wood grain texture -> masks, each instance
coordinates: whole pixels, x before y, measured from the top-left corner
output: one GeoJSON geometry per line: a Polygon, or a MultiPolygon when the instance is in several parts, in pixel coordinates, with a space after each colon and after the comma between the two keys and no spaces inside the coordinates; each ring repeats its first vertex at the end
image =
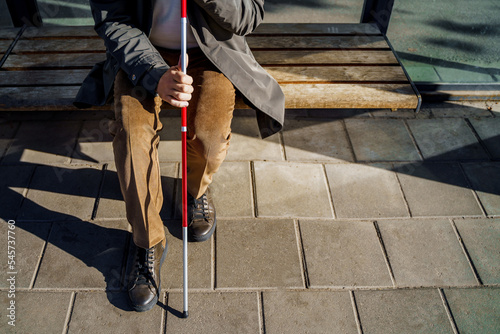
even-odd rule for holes
{"type": "Polygon", "coordinates": [[[325,83],[332,82],[406,82],[407,79],[401,67],[397,66],[343,66],[323,67],[299,66],[297,67],[265,67],[266,71],[270,74],[280,83],[316,83],[321,82],[325,83]]]}
{"type": "Polygon", "coordinates": [[[417,98],[409,84],[299,84],[285,85],[281,86],[286,97],[286,107],[289,108],[417,108],[417,98]]]}
{"type": "Polygon", "coordinates": [[[5,53],[8,49],[11,44],[12,44],[13,40],[0,40],[0,51],[1,53],[5,53]]]}
{"type": "Polygon", "coordinates": [[[15,38],[21,29],[22,28],[10,28],[4,27],[6,28],[0,28],[0,39],[8,39],[12,40],[15,39],[15,38]]]}
{"type": "MultiPolygon", "coordinates": [[[[362,24],[355,23],[351,24],[347,23],[343,24],[317,23],[263,23],[254,31],[254,35],[266,34],[267,35],[284,35],[297,34],[310,35],[314,34],[337,35],[381,35],[380,31],[376,25],[368,23],[362,24]]],[[[36,28],[32,27],[27,29],[21,38],[42,38],[65,37],[98,37],[92,26],[65,26],[63,27],[46,27],[36,28]]],[[[18,29],[0,29],[0,39],[4,36],[13,36],[17,33],[18,29]]]]}
{"type": "Polygon", "coordinates": [[[374,24],[369,23],[359,24],[355,23],[351,24],[347,23],[343,24],[317,23],[263,23],[255,30],[253,34],[280,35],[294,34],[309,35],[314,34],[337,35],[381,35],[379,28],[374,24]]]}
{"type": "Polygon", "coordinates": [[[276,50],[270,51],[257,51],[253,52],[255,58],[263,66],[272,64],[277,65],[303,65],[326,64],[399,64],[392,51],[370,51],[348,50],[322,51],[301,50],[293,51],[276,50]]]}
{"type": "Polygon", "coordinates": [[[35,86],[58,85],[80,85],[83,81],[90,70],[84,69],[79,70],[77,69],[67,69],[65,70],[41,70],[19,71],[0,71],[0,86],[4,87],[13,86],[35,86]]]}
{"type": "Polygon", "coordinates": [[[34,27],[30,27],[25,30],[21,38],[24,39],[31,39],[35,38],[37,39],[56,38],[58,39],[70,37],[83,37],[87,38],[90,37],[99,38],[97,34],[94,30],[93,26],[65,26],[61,27],[57,26],[47,26],[39,28],[34,27]]]}
{"type": "Polygon", "coordinates": [[[40,54],[18,55],[10,55],[2,68],[6,69],[24,69],[57,68],[92,68],[95,63],[105,60],[105,55],[100,53],[90,53],[86,54],[40,54]]]}
{"type": "MultiPolygon", "coordinates": [[[[293,84],[289,85],[285,84],[282,88],[286,98],[286,108],[332,108],[417,108],[417,99],[409,84],[293,84]]],[[[80,86],[48,86],[46,87],[0,87],[0,110],[73,110],[72,102],[80,86]]],[[[242,100],[238,100],[235,107],[244,109],[248,108],[242,100]]],[[[96,109],[109,109],[110,106],[93,108],[96,109]]]]}
{"type": "Polygon", "coordinates": [[[26,53],[60,53],[79,52],[83,53],[100,52],[105,52],[105,48],[103,40],[99,39],[89,39],[83,38],[79,39],[71,38],[66,39],[47,39],[19,40],[16,44],[13,50],[13,54],[26,53]]]}
{"type": "Polygon", "coordinates": [[[247,42],[251,49],[370,49],[374,48],[379,49],[389,49],[389,47],[383,36],[365,36],[361,35],[357,36],[271,36],[253,36],[251,35],[247,37],[247,42]]]}

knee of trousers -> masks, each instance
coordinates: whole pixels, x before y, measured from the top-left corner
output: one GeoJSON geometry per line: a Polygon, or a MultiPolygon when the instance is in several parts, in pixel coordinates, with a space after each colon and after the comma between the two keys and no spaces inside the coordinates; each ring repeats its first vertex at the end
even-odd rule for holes
{"type": "Polygon", "coordinates": [[[190,161],[189,164],[199,165],[199,166],[207,169],[207,171],[216,171],[226,156],[232,134],[229,134],[226,139],[222,136],[195,136],[195,138],[188,141],[188,149],[190,154],[188,155],[194,161],[190,161]]]}
{"type": "Polygon", "coordinates": [[[122,116],[118,118],[112,123],[113,133],[119,133],[129,139],[137,139],[150,141],[157,136],[157,134],[163,127],[158,115],[153,106],[152,110],[145,110],[141,104],[134,106],[139,101],[134,101],[134,99],[128,96],[121,96],[121,109],[119,115],[122,116]]]}

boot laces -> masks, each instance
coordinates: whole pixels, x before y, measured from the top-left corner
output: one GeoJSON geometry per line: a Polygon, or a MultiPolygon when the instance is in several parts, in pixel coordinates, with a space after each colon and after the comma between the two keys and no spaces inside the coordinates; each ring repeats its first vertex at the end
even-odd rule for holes
{"type": "Polygon", "coordinates": [[[192,219],[193,221],[199,219],[208,219],[209,217],[209,208],[208,199],[205,193],[199,198],[197,199],[192,196],[189,196],[188,204],[193,207],[192,219]]]}
{"type": "Polygon", "coordinates": [[[153,277],[154,265],[154,247],[147,249],[142,248],[138,248],[135,264],[135,276],[136,276],[135,280],[137,284],[143,284],[152,285],[152,281],[154,281],[153,277]]]}

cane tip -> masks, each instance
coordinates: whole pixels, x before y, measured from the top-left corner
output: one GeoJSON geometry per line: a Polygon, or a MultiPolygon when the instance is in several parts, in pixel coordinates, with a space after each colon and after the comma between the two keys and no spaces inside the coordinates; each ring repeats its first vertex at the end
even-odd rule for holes
{"type": "Polygon", "coordinates": [[[183,311],[183,318],[188,318],[188,311],[183,311]]]}

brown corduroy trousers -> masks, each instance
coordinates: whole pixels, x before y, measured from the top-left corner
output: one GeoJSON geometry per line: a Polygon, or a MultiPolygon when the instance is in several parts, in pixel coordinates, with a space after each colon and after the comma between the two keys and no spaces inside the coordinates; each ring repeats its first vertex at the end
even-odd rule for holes
{"type": "MultiPolygon", "coordinates": [[[[158,133],[163,127],[159,117],[162,101],[159,96],[153,97],[138,93],[124,72],[120,70],[115,79],[114,96],[115,120],[111,123],[110,131],[113,136],[113,148],[120,187],[125,201],[127,218],[132,227],[134,244],[143,248],[150,248],[165,239],[163,223],[159,215],[163,202],[160,168],[157,148],[160,140],[158,133]]],[[[235,89],[231,82],[215,68],[199,49],[189,49],[188,74],[193,77],[194,92],[188,108],[188,118],[187,147],[188,191],[193,197],[197,198],[203,195],[226,155],[231,135],[231,123],[235,102],[235,89]]],[[[180,52],[158,48],[164,59],[170,66],[177,65],[180,52]]]]}

